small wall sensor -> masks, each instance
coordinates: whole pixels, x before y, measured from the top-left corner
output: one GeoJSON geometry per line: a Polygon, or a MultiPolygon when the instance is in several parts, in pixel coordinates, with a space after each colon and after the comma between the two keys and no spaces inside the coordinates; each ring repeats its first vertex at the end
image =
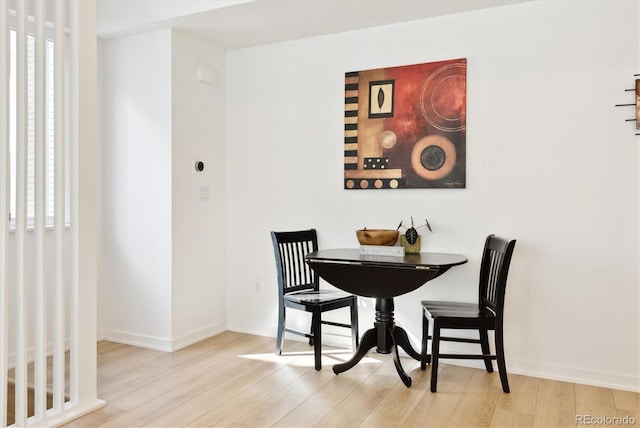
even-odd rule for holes
{"type": "Polygon", "coordinates": [[[201,82],[216,86],[218,83],[218,73],[215,69],[200,64],[197,68],[197,79],[201,82]]]}
{"type": "Polygon", "coordinates": [[[195,164],[195,170],[199,172],[202,172],[204,169],[204,162],[200,161],[197,161],[195,164]]]}

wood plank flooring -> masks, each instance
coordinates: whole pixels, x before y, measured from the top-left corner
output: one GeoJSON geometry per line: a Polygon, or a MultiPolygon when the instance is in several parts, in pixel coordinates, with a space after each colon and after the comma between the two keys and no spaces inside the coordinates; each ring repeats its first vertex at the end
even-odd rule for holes
{"type": "Polygon", "coordinates": [[[314,371],[312,348],[303,342],[286,341],[283,356],[273,355],[274,339],[231,332],[226,332],[171,354],[107,342],[98,343],[98,396],[108,402],[105,407],[65,425],[71,427],[380,427],[550,427],[576,426],[576,414],[597,417],[633,417],[640,426],[640,394],[636,393],[514,375],[509,375],[511,394],[502,393],[498,374],[460,366],[441,364],[437,392],[429,392],[429,370],[422,372],[416,360],[402,359],[405,369],[413,379],[413,386],[407,389],[398,378],[390,355],[371,353],[354,368],[336,377],[331,370],[331,365],[347,360],[352,355],[345,349],[325,348],[323,354],[323,371],[314,371]]]}

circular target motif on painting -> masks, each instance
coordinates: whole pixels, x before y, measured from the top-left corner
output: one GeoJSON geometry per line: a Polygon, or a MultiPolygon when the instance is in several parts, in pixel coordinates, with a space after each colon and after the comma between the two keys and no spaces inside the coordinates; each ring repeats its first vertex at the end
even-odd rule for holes
{"type": "Polygon", "coordinates": [[[446,159],[446,155],[443,149],[440,146],[432,145],[427,147],[420,153],[420,160],[423,167],[430,171],[434,171],[440,169],[444,164],[446,159]]]}
{"type": "Polygon", "coordinates": [[[394,147],[397,141],[397,137],[395,133],[392,131],[389,130],[382,132],[379,137],[379,142],[381,146],[385,149],[390,149],[394,147]]]}
{"type": "Polygon", "coordinates": [[[426,120],[435,127],[443,131],[453,132],[463,130],[466,125],[466,64],[450,64],[433,72],[423,84],[420,101],[422,113],[426,120]]]}
{"type": "Polygon", "coordinates": [[[411,164],[414,171],[417,175],[427,180],[438,180],[447,176],[453,169],[456,163],[456,149],[452,142],[448,139],[439,135],[433,135],[424,137],[417,142],[413,147],[411,155],[411,164]]]}

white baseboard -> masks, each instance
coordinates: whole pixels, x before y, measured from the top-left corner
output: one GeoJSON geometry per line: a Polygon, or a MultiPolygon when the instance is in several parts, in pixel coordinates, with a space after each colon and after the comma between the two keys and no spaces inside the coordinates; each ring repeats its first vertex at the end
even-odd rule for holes
{"type": "MultiPolygon", "coordinates": [[[[636,376],[609,372],[599,372],[572,367],[538,363],[529,361],[507,359],[507,368],[510,373],[541,378],[636,392],[640,392],[640,377],[636,376]]],[[[226,330],[243,333],[274,338],[274,345],[277,329],[276,324],[260,324],[248,322],[241,320],[228,320],[226,328],[221,323],[207,327],[173,340],[112,331],[101,331],[97,336],[103,340],[109,340],[121,343],[169,352],[182,348],[196,342],[220,333],[226,330]]],[[[329,346],[347,348],[351,347],[350,337],[330,334],[323,334],[323,343],[329,346]]],[[[442,360],[446,364],[453,364],[480,369],[484,368],[482,361],[465,360],[442,360]]],[[[286,333],[285,338],[289,340],[306,341],[303,337],[286,333]]],[[[401,350],[401,355],[408,356],[401,350]]]]}
{"type": "Polygon", "coordinates": [[[640,392],[640,377],[636,376],[610,372],[587,370],[576,367],[572,367],[549,364],[541,364],[536,362],[519,360],[510,361],[506,361],[508,373],[512,373],[541,378],[588,385],[636,392],[640,392]]]}
{"type": "Polygon", "coordinates": [[[99,340],[104,340],[166,352],[173,352],[200,341],[226,331],[226,326],[224,322],[218,322],[186,334],[176,338],[167,338],[113,330],[101,330],[97,336],[99,340]]]}
{"type": "Polygon", "coordinates": [[[277,328],[276,324],[260,324],[237,320],[227,320],[227,329],[230,331],[249,334],[253,335],[269,337],[276,337],[277,328]]]}
{"type": "Polygon", "coordinates": [[[227,330],[225,322],[219,322],[210,325],[173,339],[172,347],[172,351],[176,351],[183,348],[218,334],[222,333],[227,330]]]}
{"type": "MultiPolygon", "coordinates": [[[[507,369],[510,373],[539,378],[562,381],[636,392],[640,392],[640,377],[610,372],[599,372],[572,367],[547,364],[540,364],[535,362],[507,359],[507,369]]],[[[269,325],[249,323],[237,320],[229,320],[228,329],[232,331],[269,337],[274,337],[274,344],[277,328],[276,324],[269,325]]],[[[323,335],[323,343],[329,346],[351,348],[350,338],[344,337],[329,335],[323,335]]],[[[483,361],[467,360],[441,360],[445,364],[452,364],[480,369],[484,369],[483,361]]],[[[291,334],[286,334],[285,339],[304,341],[303,337],[291,334]]],[[[409,357],[401,348],[400,352],[401,356],[409,357]]],[[[494,361],[495,371],[497,367],[494,361]]]]}
{"type": "MultiPolygon", "coordinates": [[[[535,364],[535,367],[528,367],[520,361],[511,361],[507,360],[506,363],[508,373],[544,379],[615,389],[636,392],[640,392],[640,381],[637,377],[608,373],[595,372],[573,368],[548,365],[542,366],[535,364]]],[[[481,370],[485,370],[484,363],[480,360],[465,360],[443,359],[440,363],[473,368],[481,370]]],[[[497,364],[494,360],[493,364],[495,373],[497,373],[497,364]]]]}
{"type": "Polygon", "coordinates": [[[171,352],[171,339],[140,334],[107,329],[103,331],[102,340],[110,341],[123,344],[167,352],[171,352]]]}

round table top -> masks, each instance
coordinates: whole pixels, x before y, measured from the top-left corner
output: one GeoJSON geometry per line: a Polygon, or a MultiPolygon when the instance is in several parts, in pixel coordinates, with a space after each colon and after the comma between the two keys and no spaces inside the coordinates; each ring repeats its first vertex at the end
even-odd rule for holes
{"type": "Polygon", "coordinates": [[[371,255],[365,254],[361,254],[358,249],[345,248],[343,249],[333,249],[321,250],[311,253],[306,256],[307,260],[312,259],[317,260],[341,262],[378,263],[393,265],[412,266],[434,267],[453,266],[463,264],[467,262],[467,257],[458,254],[448,253],[440,253],[424,252],[416,254],[407,254],[403,256],[371,255]]]}
{"type": "Polygon", "coordinates": [[[307,263],[327,282],[342,290],[365,297],[384,298],[391,298],[407,293],[416,289],[445,272],[453,266],[460,265],[467,262],[467,258],[459,254],[439,253],[430,253],[408,254],[404,256],[392,256],[364,255],[357,249],[329,249],[311,253],[306,256],[307,263]]]}

